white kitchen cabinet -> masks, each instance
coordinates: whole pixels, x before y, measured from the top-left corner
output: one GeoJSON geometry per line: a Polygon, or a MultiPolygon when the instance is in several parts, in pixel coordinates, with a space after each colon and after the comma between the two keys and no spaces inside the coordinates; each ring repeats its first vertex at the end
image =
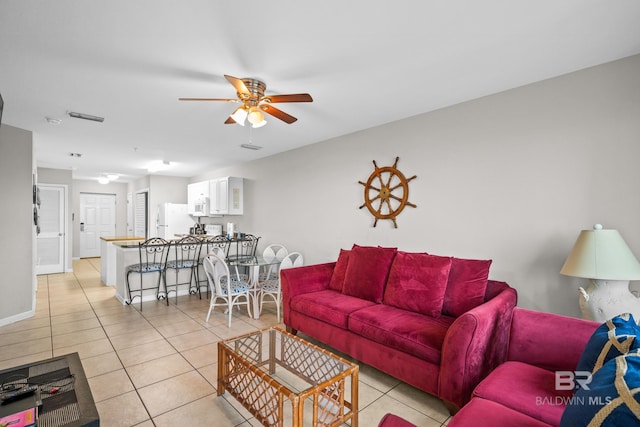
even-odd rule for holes
{"type": "Polygon", "coordinates": [[[209,181],[210,197],[210,209],[209,213],[212,215],[243,215],[243,178],[237,177],[224,177],[209,181]]]}
{"type": "Polygon", "coordinates": [[[209,198],[210,196],[209,181],[203,181],[194,183],[188,184],[187,199],[188,209],[188,213],[193,216],[204,216],[208,215],[208,205],[210,202],[209,198]]]}

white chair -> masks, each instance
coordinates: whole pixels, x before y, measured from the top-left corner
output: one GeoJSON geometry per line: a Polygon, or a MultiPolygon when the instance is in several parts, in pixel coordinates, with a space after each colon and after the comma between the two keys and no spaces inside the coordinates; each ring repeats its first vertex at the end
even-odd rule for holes
{"type": "MultiPolygon", "coordinates": [[[[262,258],[266,260],[277,260],[281,262],[288,254],[288,252],[284,245],[278,243],[267,245],[267,247],[263,250],[262,258]]],[[[260,272],[259,280],[278,279],[279,273],[279,264],[270,264],[260,272]]]]}
{"type": "Polygon", "coordinates": [[[212,290],[211,302],[206,319],[208,323],[212,311],[215,306],[222,306],[226,307],[228,315],[228,326],[230,329],[233,307],[245,305],[250,318],[251,316],[249,305],[250,297],[249,293],[250,285],[245,281],[231,275],[227,264],[221,256],[211,253],[204,258],[203,263],[204,270],[209,284],[212,290]],[[217,299],[221,299],[225,302],[217,303],[217,299]]]}
{"type": "MultiPolygon", "coordinates": [[[[277,321],[280,322],[280,309],[282,297],[281,288],[281,281],[279,275],[277,279],[267,279],[259,282],[260,294],[260,313],[262,313],[262,309],[266,297],[270,298],[276,305],[277,313],[277,321]]],[[[284,269],[302,266],[304,262],[303,255],[299,252],[292,252],[285,256],[280,264],[279,273],[284,269]]],[[[269,303],[272,301],[266,301],[269,303]]]]}

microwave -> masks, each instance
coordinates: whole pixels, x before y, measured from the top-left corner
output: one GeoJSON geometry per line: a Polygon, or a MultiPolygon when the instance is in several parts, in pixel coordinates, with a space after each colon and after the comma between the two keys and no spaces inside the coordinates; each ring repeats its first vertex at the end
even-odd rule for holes
{"type": "Polygon", "coordinates": [[[208,199],[203,199],[197,201],[191,205],[189,214],[193,216],[206,216],[209,214],[208,199]]]}

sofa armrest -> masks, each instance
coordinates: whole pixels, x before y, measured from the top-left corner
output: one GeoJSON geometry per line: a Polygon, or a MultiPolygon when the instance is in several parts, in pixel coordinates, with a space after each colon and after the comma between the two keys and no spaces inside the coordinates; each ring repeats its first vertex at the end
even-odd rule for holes
{"type": "Polygon", "coordinates": [[[469,401],[476,385],[501,363],[506,360],[512,314],[517,301],[517,292],[505,283],[494,283],[504,288],[490,299],[460,316],[456,319],[447,331],[442,349],[439,382],[439,397],[448,402],[460,407],[469,401]]]}
{"type": "Polygon", "coordinates": [[[594,331],[600,324],[597,322],[516,307],[514,311],[511,329],[511,335],[507,359],[518,361],[553,371],[558,370],[574,370],[587,343],[594,331]]]}
{"type": "Polygon", "coordinates": [[[288,269],[284,269],[280,271],[282,297],[283,317],[283,322],[289,326],[290,306],[291,299],[297,295],[324,290],[328,289],[331,277],[336,263],[331,261],[331,263],[317,264],[288,269]]]}

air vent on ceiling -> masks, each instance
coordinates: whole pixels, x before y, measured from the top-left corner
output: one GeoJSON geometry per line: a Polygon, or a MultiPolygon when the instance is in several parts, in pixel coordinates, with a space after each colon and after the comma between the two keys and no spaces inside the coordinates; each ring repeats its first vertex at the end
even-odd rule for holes
{"type": "Polygon", "coordinates": [[[259,150],[264,147],[250,144],[241,144],[241,147],[246,149],[255,150],[259,150]]]}
{"type": "Polygon", "coordinates": [[[99,122],[103,122],[105,118],[87,114],[74,112],[67,112],[70,117],[76,118],[93,121],[99,122]]]}

